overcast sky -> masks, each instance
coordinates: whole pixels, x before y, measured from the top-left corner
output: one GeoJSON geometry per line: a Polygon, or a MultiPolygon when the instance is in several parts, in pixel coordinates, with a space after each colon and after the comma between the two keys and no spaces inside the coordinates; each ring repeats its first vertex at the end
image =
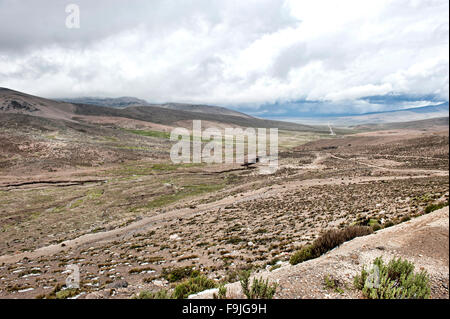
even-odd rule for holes
{"type": "Polygon", "coordinates": [[[85,0],[75,1],[47,0],[0,0],[0,86],[50,98],[92,96],[108,97],[133,96],[152,102],[185,102],[215,104],[272,113],[283,112],[283,104],[320,112],[365,112],[424,105],[449,101],[449,0],[406,1],[361,1],[331,0],[327,1],[233,0],[176,0],[85,0]],[[80,7],[80,29],[66,29],[66,6],[72,2],[80,7]]]}

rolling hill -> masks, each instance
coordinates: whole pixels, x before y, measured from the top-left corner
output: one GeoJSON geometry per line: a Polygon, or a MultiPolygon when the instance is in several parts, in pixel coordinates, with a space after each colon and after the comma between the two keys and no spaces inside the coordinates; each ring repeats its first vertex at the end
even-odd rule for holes
{"type": "Polygon", "coordinates": [[[89,104],[73,103],[52,100],[43,98],[4,88],[0,88],[0,112],[7,113],[16,113],[53,119],[58,119],[70,121],[89,121],[89,117],[102,117],[128,119],[137,121],[141,121],[174,127],[177,126],[190,126],[185,123],[194,120],[200,120],[209,122],[209,124],[226,125],[242,127],[267,128],[277,128],[281,130],[317,132],[324,133],[328,132],[328,128],[321,126],[312,126],[293,123],[282,121],[276,121],[257,118],[223,108],[198,105],[172,104],[168,104],[161,106],[130,106],[123,108],[116,108],[89,104]]]}
{"type": "Polygon", "coordinates": [[[121,108],[129,106],[143,105],[147,105],[148,103],[147,101],[133,97],[106,98],[84,97],[79,98],[67,98],[57,99],[57,101],[80,104],[88,104],[95,105],[112,107],[121,108]]]}

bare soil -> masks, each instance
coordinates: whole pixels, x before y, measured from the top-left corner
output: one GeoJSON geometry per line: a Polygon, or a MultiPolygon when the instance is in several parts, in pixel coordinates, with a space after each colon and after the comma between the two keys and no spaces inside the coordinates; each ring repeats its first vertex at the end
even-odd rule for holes
{"type": "Polygon", "coordinates": [[[172,289],[177,283],[168,283],[164,274],[178,267],[193,267],[219,282],[232,283],[241,269],[265,270],[278,263],[282,267],[269,273],[278,275],[281,288],[276,298],[324,298],[361,297],[350,288],[341,294],[323,290],[323,275],[332,274],[348,284],[358,269],[378,253],[408,257],[433,275],[432,298],[448,298],[448,211],[424,215],[425,209],[429,204],[449,202],[448,128],[424,130],[399,129],[332,137],[310,132],[280,132],[279,170],[273,174],[261,174],[259,169],[246,169],[238,165],[172,164],[167,156],[172,143],[165,137],[151,136],[153,130],[166,130],[164,124],[146,126],[134,119],[121,120],[81,114],[83,121],[42,118],[25,114],[1,114],[0,131],[0,298],[24,298],[49,297],[53,291],[64,286],[67,275],[66,266],[76,265],[80,267],[81,285],[77,298],[129,298],[144,290],[172,289]],[[377,219],[382,226],[389,222],[396,224],[407,217],[413,220],[355,240],[316,260],[293,267],[284,266],[295,251],[329,229],[346,227],[367,219],[377,219]],[[147,130],[148,136],[131,133],[130,129],[147,130]],[[398,238],[400,244],[386,242],[386,238],[398,238]],[[414,231],[402,228],[414,224],[414,231]],[[116,288],[124,281],[127,287],[116,288]],[[441,225],[446,219],[447,229],[441,225]]]}

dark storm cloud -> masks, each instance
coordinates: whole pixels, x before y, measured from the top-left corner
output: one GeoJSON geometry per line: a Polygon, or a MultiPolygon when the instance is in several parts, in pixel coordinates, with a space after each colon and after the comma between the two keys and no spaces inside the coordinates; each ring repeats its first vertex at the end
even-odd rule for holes
{"type": "MultiPolygon", "coordinates": [[[[94,0],[63,1],[55,0],[32,0],[28,1],[10,0],[0,0],[0,51],[11,51],[57,44],[68,46],[87,46],[100,39],[114,35],[118,33],[141,26],[145,29],[149,38],[153,36],[161,37],[177,29],[188,29],[195,30],[201,28],[204,23],[209,29],[221,23],[238,27],[240,31],[244,31],[255,36],[272,31],[289,24],[296,23],[295,19],[281,12],[279,6],[276,2],[262,2],[260,6],[255,7],[253,1],[238,5],[238,1],[231,0],[226,2],[217,0],[184,1],[150,0],[94,0]],[[82,28],[75,30],[66,28],[65,22],[68,15],[65,11],[66,6],[72,3],[78,5],[80,9],[82,28]]],[[[235,37],[241,37],[240,32],[236,31],[235,37]]]]}

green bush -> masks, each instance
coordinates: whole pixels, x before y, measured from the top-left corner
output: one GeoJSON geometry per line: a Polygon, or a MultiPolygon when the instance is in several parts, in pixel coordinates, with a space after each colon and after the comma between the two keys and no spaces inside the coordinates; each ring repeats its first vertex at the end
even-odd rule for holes
{"type": "Polygon", "coordinates": [[[292,255],[290,259],[290,264],[295,265],[304,261],[318,257],[319,256],[315,254],[314,249],[312,245],[307,245],[303,247],[298,251],[292,255]]]}
{"type": "Polygon", "coordinates": [[[395,225],[394,222],[393,222],[389,220],[390,221],[386,221],[383,225],[383,228],[386,228],[391,227],[395,225]]]}
{"type": "Polygon", "coordinates": [[[436,204],[431,204],[426,207],[425,209],[425,213],[427,214],[439,209],[444,208],[442,207],[448,206],[448,202],[444,202],[436,204]]]}
{"type": "Polygon", "coordinates": [[[350,240],[356,237],[363,236],[373,233],[370,227],[360,226],[351,226],[341,230],[331,230],[327,232],[315,240],[313,244],[315,250],[321,255],[345,242],[350,240]]]}
{"type": "Polygon", "coordinates": [[[216,288],[217,286],[216,282],[210,279],[203,275],[197,275],[199,276],[189,278],[188,280],[176,286],[174,292],[174,297],[177,299],[186,299],[189,295],[194,294],[209,289],[216,288]]]}
{"type": "Polygon", "coordinates": [[[171,283],[176,282],[189,277],[195,277],[199,275],[200,275],[200,271],[196,270],[195,269],[194,271],[192,267],[181,267],[177,268],[171,268],[173,269],[164,268],[162,272],[162,276],[171,283]]]}
{"type": "Polygon", "coordinates": [[[227,289],[222,283],[218,288],[218,294],[214,294],[213,297],[215,299],[227,299],[227,289]]]}
{"type": "Polygon", "coordinates": [[[406,215],[404,216],[400,219],[400,223],[406,222],[412,219],[411,218],[409,215],[406,215]]]}
{"type": "Polygon", "coordinates": [[[79,289],[72,288],[68,288],[68,289],[58,291],[55,295],[56,299],[65,299],[74,297],[79,294],[79,289]]]}
{"type": "Polygon", "coordinates": [[[374,260],[372,269],[368,270],[363,268],[360,275],[357,275],[354,280],[355,287],[363,292],[364,296],[371,299],[424,299],[429,298],[431,292],[428,275],[426,271],[422,271],[419,273],[414,273],[414,264],[406,260],[398,259],[393,259],[386,265],[380,256],[374,260]]]}
{"type": "Polygon", "coordinates": [[[372,233],[373,231],[371,227],[363,226],[350,226],[342,230],[331,230],[325,233],[314,241],[312,245],[305,246],[299,251],[295,253],[291,256],[290,263],[294,265],[307,260],[319,257],[321,255],[345,242],[350,240],[356,237],[364,236],[372,233]]]}
{"type": "Polygon", "coordinates": [[[337,279],[333,278],[332,276],[326,275],[324,278],[324,285],[327,289],[331,289],[340,294],[344,293],[344,291],[341,287],[341,282],[337,279]]]}
{"type": "Polygon", "coordinates": [[[376,231],[382,229],[382,226],[378,223],[374,223],[371,227],[373,231],[376,231]]]}
{"type": "Polygon", "coordinates": [[[277,283],[270,284],[268,279],[264,280],[261,278],[254,278],[252,283],[250,286],[250,271],[243,271],[240,276],[240,281],[243,293],[249,299],[272,299],[276,291],[277,287],[277,283]]]}

